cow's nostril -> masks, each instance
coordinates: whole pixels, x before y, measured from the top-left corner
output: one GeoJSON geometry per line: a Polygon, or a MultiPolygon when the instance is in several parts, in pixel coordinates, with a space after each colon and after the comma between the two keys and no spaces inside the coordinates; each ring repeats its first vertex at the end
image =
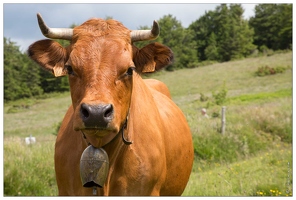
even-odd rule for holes
{"type": "Polygon", "coordinates": [[[85,118],[88,118],[89,116],[89,112],[86,106],[86,104],[82,104],[81,109],[82,116],[85,118]]]}
{"type": "Polygon", "coordinates": [[[113,112],[113,108],[112,104],[110,104],[107,106],[106,106],[105,110],[106,108],[104,115],[105,118],[108,118],[112,116],[113,112]]]}

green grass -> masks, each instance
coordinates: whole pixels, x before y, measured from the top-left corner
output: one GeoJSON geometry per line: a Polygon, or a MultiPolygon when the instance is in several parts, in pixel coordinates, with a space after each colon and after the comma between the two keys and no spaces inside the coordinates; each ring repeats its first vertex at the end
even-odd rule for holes
{"type": "Polygon", "coordinates": [[[55,196],[57,193],[57,188],[55,179],[53,153],[55,138],[54,136],[49,135],[42,137],[37,137],[37,141],[36,144],[26,145],[23,138],[17,137],[6,137],[4,140],[4,192],[5,196],[55,196]]]}
{"type": "MultiPolygon", "coordinates": [[[[218,63],[193,69],[184,69],[173,72],[161,72],[151,76],[166,83],[170,90],[174,101],[182,109],[186,116],[192,132],[194,147],[195,158],[193,170],[183,196],[292,196],[292,190],[292,74],[292,67],[281,73],[260,77],[254,74],[259,67],[267,65],[271,67],[284,66],[292,66],[292,54],[291,52],[267,57],[254,58],[224,63],[218,63]],[[228,90],[224,103],[219,106],[214,103],[213,93],[217,94],[224,87],[228,90]],[[226,130],[224,135],[220,134],[221,122],[221,105],[226,107],[226,130]],[[207,108],[207,113],[211,118],[206,118],[201,115],[201,108],[207,108]],[[201,93],[208,97],[208,101],[200,101],[201,93]]],[[[4,196],[57,196],[57,190],[54,173],[53,155],[56,129],[71,102],[69,93],[56,94],[44,99],[28,99],[4,104],[4,196]],[[24,145],[24,138],[32,134],[36,137],[37,143],[30,146],[24,145]]]]}
{"type": "Polygon", "coordinates": [[[245,94],[250,94],[264,92],[272,92],[290,88],[292,84],[292,70],[287,70],[283,73],[269,76],[259,77],[254,74],[258,67],[266,65],[273,67],[281,65],[282,66],[292,66],[292,52],[284,54],[276,54],[272,56],[266,57],[250,58],[243,60],[215,64],[207,66],[191,69],[184,69],[168,73],[162,72],[152,76],[167,84],[175,101],[182,103],[185,101],[183,100],[189,101],[193,99],[198,99],[200,93],[204,93],[206,95],[211,95],[212,91],[217,91],[225,84],[228,91],[228,96],[230,97],[245,94]]]}
{"type": "Polygon", "coordinates": [[[244,103],[252,102],[257,101],[255,102],[265,101],[271,99],[273,99],[285,97],[291,97],[292,95],[292,88],[290,89],[282,89],[278,91],[270,92],[264,92],[252,94],[245,94],[230,98],[229,99],[230,103],[233,104],[238,104],[240,105],[244,103]]]}
{"type": "Polygon", "coordinates": [[[196,172],[192,172],[188,185],[182,196],[277,196],[292,196],[292,155],[292,148],[288,145],[281,146],[281,144],[276,144],[274,149],[230,164],[227,164],[219,162],[213,163],[204,170],[196,165],[196,172]],[[278,192],[276,194],[273,190],[278,192]]]}
{"type": "Polygon", "coordinates": [[[57,124],[62,120],[71,102],[70,98],[69,93],[63,93],[65,94],[55,95],[48,99],[26,100],[22,102],[18,101],[16,102],[12,102],[4,106],[4,136],[13,136],[26,137],[32,134],[35,136],[41,136],[48,135],[54,132],[57,124]],[[16,105],[29,105],[29,109],[20,109],[16,112],[9,111],[16,105]]]}

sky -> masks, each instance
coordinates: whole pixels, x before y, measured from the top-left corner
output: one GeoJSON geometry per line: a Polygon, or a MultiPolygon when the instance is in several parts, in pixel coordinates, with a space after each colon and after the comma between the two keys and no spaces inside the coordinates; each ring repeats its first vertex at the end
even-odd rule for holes
{"type": "MultiPolygon", "coordinates": [[[[180,22],[184,28],[187,28],[190,24],[198,19],[207,11],[214,10],[220,4],[208,3],[123,3],[56,3],[3,3],[3,36],[14,42],[19,46],[21,51],[26,51],[29,45],[38,40],[45,38],[40,31],[37,21],[36,13],[40,13],[41,14],[46,24],[50,27],[60,28],[62,27],[67,28],[73,24],[78,25],[89,19],[94,17],[101,18],[111,17],[123,23],[128,28],[132,30],[145,26],[151,27],[153,20],[158,20],[164,16],[170,14],[180,22]]],[[[252,16],[254,16],[254,9],[256,4],[241,4],[245,11],[244,14],[244,18],[247,19],[252,16]]]]}

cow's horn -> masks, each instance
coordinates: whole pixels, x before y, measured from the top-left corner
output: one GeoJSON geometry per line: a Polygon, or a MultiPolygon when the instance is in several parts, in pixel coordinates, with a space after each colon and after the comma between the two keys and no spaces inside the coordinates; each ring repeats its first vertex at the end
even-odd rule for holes
{"type": "Polygon", "coordinates": [[[73,35],[73,29],[69,28],[49,28],[44,22],[40,14],[41,13],[37,13],[38,23],[41,30],[44,36],[53,39],[60,39],[71,40],[73,35]]]}
{"type": "Polygon", "coordinates": [[[133,30],[131,33],[131,38],[132,42],[148,40],[152,40],[157,38],[160,32],[160,29],[158,24],[157,21],[154,20],[153,26],[151,30],[133,30]]]}

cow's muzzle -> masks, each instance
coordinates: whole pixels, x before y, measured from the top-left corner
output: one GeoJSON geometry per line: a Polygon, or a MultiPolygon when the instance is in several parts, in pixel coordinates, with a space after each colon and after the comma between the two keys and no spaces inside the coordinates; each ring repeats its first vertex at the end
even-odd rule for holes
{"type": "Polygon", "coordinates": [[[114,114],[114,109],[112,104],[106,104],[90,105],[82,102],[80,111],[82,120],[84,122],[85,128],[104,129],[106,129],[107,128],[109,123],[112,121],[114,114]]]}

